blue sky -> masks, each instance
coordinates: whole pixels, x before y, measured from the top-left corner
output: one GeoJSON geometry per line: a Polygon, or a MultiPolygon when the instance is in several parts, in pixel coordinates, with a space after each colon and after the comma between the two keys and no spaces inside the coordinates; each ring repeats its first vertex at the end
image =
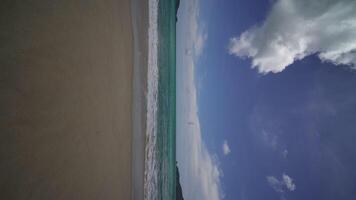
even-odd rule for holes
{"type": "Polygon", "coordinates": [[[208,0],[200,1],[196,0],[186,1],[182,0],[177,27],[177,159],[181,174],[184,195],[186,199],[229,199],[233,200],[318,199],[356,199],[356,193],[356,145],[356,127],[355,123],[356,105],[356,73],[354,69],[356,62],[356,26],[355,1],[347,0],[334,1],[286,0],[267,1],[255,0],[208,0]]]}

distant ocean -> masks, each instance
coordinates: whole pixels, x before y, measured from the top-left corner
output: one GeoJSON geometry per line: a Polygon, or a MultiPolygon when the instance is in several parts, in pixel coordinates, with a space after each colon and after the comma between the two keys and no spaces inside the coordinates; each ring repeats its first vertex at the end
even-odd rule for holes
{"type": "Polygon", "coordinates": [[[176,198],[176,158],[175,153],[176,145],[175,137],[176,123],[176,65],[176,0],[149,0],[149,16],[148,45],[147,98],[147,127],[146,131],[145,164],[144,195],[146,200],[166,199],[173,200],[176,198]]]}

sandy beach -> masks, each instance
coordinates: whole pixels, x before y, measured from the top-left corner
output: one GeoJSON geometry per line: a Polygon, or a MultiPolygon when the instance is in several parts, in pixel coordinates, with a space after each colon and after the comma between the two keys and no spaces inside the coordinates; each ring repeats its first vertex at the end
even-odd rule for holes
{"type": "MultiPolygon", "coordinates": [[[[130,0],[120,0],[82,1],[78,0],[58,1],[39,1],[27,2],[13,0],[3,2],[0,11],[0,42],[0,135],[0,199],[21,200],[58,199],[75,200],[82,199],[91,200],[132,199],[132,164],[136,164],[132,161],[133,121],[133,75],[134,74],[132,12],[130,0]]],[[[136,138],[139,143],[142,138],[136,138]]],[[[145,125],[141,124],[141,130],[145,125]]],[[[135,179],[143,178],[139,176],[135,179]]]]}

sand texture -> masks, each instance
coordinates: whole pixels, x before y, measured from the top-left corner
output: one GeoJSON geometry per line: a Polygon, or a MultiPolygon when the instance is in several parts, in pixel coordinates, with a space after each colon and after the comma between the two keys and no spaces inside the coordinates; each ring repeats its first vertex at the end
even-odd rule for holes
{"type": "Polygon", "coordinates": [[[58,199],[73,200],[83,199],[88,200],[125,200],[131,198],[132,105],[133,41],[131,21],[131,2],[127,0],[96,0],[32,1],[6,0],[1,2],[0,11],[0,171],[0,199],[17,200],[54,200],[58,199]]]}
{"type": "Polygon", "coordinates": [[[146,131],[147,111],[147,103],[146,98],[147,88],[148,46],[148,0],[132,0],[132,19],[133,23],[134,47],[134,62],[133,101],[133,131],[132,152],[133,156],[132,163],[132,199],[137,200],[144,199],[144,186],[145,154],[146,131]]]}

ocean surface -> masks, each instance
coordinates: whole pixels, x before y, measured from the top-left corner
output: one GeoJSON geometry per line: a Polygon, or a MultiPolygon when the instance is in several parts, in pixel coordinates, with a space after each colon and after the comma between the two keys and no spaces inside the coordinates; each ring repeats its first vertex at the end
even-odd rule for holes
{"type": "Polygon", "coordinates": [[[163,199],[166,200],[174,200],[176,196],[176,162],[175,151],[176,147],[175,143],[176,117],[176,49],[176,0],[149,0],[149,19],[148,42],[148,59],[147,82],[147,126],[146,133],[145,156],[144,199],[149,200],[163,199]]]}

